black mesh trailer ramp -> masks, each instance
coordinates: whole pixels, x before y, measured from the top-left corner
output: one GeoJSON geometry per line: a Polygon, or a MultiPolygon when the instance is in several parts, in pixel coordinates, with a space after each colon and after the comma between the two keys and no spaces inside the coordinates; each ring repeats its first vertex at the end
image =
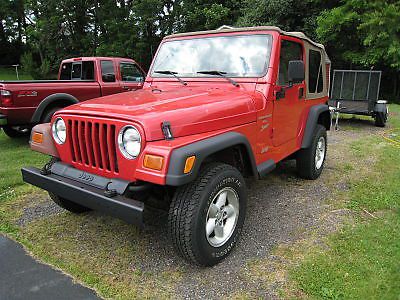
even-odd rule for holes
{"type": "Polygon", "coordinates": [[[340,109],[340,113],[372,116],[375,120],[375,125],[381,127],[385,126],[388,114],[387,101],[379,99],[379,94],[382,71],[364,70],[334,70],[329,102],[330,106],[340,109]]]}

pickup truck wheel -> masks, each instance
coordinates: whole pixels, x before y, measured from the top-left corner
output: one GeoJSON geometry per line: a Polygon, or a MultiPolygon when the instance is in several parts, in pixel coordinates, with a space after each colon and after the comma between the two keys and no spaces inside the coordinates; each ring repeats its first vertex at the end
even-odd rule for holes
{"type": "Polygon", "coordinates": [[[243,227],[246,210],[246,200],[247,196],[244,179],[239,171],[230,165],[219,163],[213,163],[203,168],[199,176],[192,182],[179,188],[174,195],[170,208],[168,222],[168,230],[176,251],[187,260],[201,266],[213,266],[229,255],[237,242],[243,227]]]}
{"type": "Polygon", "coordinates": [[[2,127],[4,132],[8,137],[12,138],[25,137],[29,135],[30,133],[30,128],[26,127],[19,126],[13,127],[9,126],[5,126],[3,127],[2,127]]]}
{"type": "Polygon", "coordinates": [[[61,197],[53,193],[49,192],[49,195],[52,200],[58,205],[63,208],[73,213],[80,214],[78,213],[83,213],[91,210],[91,209],[78,204],[61,197]]]}
{"type": "Polygon", "coordinates": [[[312,142],[310,147],[305,149],[300,150],[297,155],[296,164],[298,173],[301,178],[314,180],[318,178],[321,174],[324,167],[326,157],[327,149],[327,136],[326,129],[323,125],[318,124],[315,130],[312,142]]]}
{"type": "Polygon", "coordinates": [[[55,108],[51,108],[47,110],[46,110],[41,119],[41,123],[47,123],[51,122],[51,119],[55,112],[61,109],[60,107],[53,107],[55,108]]]}

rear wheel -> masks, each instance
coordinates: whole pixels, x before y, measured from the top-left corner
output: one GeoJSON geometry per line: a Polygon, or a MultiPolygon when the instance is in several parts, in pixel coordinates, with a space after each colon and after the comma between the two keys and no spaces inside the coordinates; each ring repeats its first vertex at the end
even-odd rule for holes
{"type": "Polygon", "coordinates": [[[77,213],[77,214],[86,212],[91,210],[91,209],[61,197],[53,193],[49,192],[49,195],[52,200],[58,205],[63,208],[73,213],[77,213]]]}
{"type": "Polygon", "coordinates": [[[240,172],[232,166],[220,163],[214,163],[205,167],[195,181],[179,188],[176,192],[170,207],[168,222],[168,228],[174,247],[179,254],[192,263],[203,266],[213,266],[229,255],[239,238],[244,223],[246,208],[246,196],[245,182],[240,172]]]}
{"type": "Polygon", "coordinates": [[[2,127],[4,132],[8,137],[12,138],[27,137],[30,133],[30,128],[26,126],[5,126],[3,127],[2,127]]]}
{"type": "Polygon", "coordinates": [[[375,115],[375,126],[380,127],[385,127],[387,119],[387,113],[381,112],[377,112],[375,115]]]}
{"type": "Polygon", "coordinates": [[[43,115],[41,119],[41,123],[48,123],[52,120],[51,119],[55,112],[61,109],[61,107],[55,107],[53,108],[47,109],[43,115]]]}
{"type": "Polygon", "coordinates": [[[318,124],[315,130],[310,148],[302,149],[298,152],[296,162],[297,169],[299,176],[305,179],[317,179],[320,175],[324,167],[326,157],[327,149],[327,136],[326,129],[323,125],[318,124]]]}

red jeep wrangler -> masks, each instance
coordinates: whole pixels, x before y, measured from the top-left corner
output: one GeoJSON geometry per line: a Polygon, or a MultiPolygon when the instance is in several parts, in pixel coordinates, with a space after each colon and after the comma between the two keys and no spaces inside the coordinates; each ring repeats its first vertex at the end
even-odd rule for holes
{"type": "Polygon", "coordinates": [[[78,213],[92,209],[99,210],[141,226],[143,213],[150,199],[158,198],[169,204],[168,230],[175,248],[183,257],[196,264],[207,266],[215,265],[229,254],[237,242],[243,226],[246,212],[246,177],[260,178],[275,168],[276,163],[286,158],[296,158],[299,176],[308,179],[318,179],[324,166],[327,148],[327,131],[330,127],[330,116],[327,101],[330,62],[323,46],[313,42],[302,33],[283,31],[275,27],[223,28],[213,31],[177,34],[164,38],[154,59],[142,90],[90,100],[59,111],[54,115],[50,124],[37,125],[32,131],[31,148],[54,157],[41,170],[33,167],[22,168],[23,181],[47,190],[54,201],[67,210],[78,213]]]}
{"type": "Polygon", "coordinates": [[[105,57],[81,57],[63,60],[59,69],[58,80],[9,81],[0,81],[0,126],[9,137],[17,137],[28,133],[33,124],[50,122],[51,118],[55,111],[73,104],[98,97],[142,88],[145,77],[145,73],[135,61],[127,58],[105,57]]]}

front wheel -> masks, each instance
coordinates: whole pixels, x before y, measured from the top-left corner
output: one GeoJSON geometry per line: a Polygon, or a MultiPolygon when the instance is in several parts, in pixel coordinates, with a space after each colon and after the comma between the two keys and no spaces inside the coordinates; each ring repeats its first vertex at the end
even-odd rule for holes
{"type": "Polygon", "coordinates": [[[318,178],[321,174],[324,167],[327,151],[327,137],[326,128],[319,123],[315,129],[314,134],[311,145],[307,149],[302,149],[297,153],[296,164],[298,173],[301,178],[314,180],[318,178]]]}
{"type": "Polygon", "coordinates": [[[91,209],[61,197],[53,193],[49,192],[49,195],[52,200],[58,205],[63,208],[73,213],[80,214],[78,213],[83,213],[91,210],[91,209]]]}
{"type": "Polygon", "coordinates": [[[247,196],[244,179],[239,171],[232,166],[220,163],[214,163],[204,167],[196,180],[184,186],[178,188],[172,201],[170,208],[168,222],[168,230],[176,251],[187,260],[200,266],[213,266],[229,255],[237,242],[241,233],[245,217],[247,196]]]}

